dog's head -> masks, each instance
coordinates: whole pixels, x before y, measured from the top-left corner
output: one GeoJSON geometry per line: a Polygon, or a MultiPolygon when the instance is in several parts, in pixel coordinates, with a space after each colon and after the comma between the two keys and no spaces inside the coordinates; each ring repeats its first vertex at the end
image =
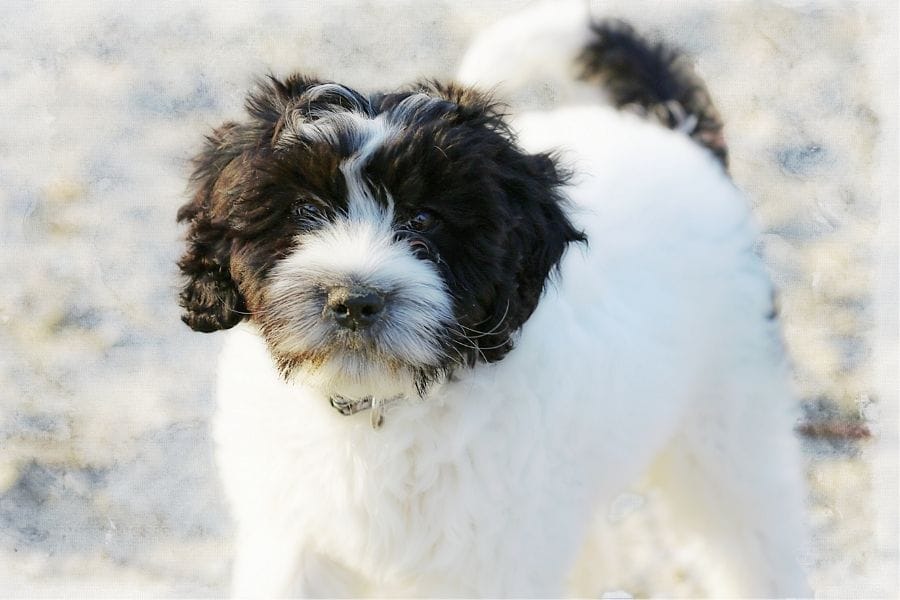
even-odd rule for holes
{"type": "Polygon", "coordinates": [[[294,76],[282,82],[271,78],[248,96],[248,121],[225,124],[214,132],[196,161],[193,200],[180,209],[178,219],[189,224],[187,250],[179,264],[187,280],[180,297],[186,324],[203,332],[229,328],[247,318],[259,327],[280,370],[288,378],[299,376],[333,394],[388,395],[418,390],[457,367],[500,360],[512,347],[514,335],[534,310],[547,280],[569,242],[584,239],[563,213],[558,188],[564,181],[549,155],[524,153],[487,97],[468,89],[428,82],[403,92],[365,96],[345,86],[294,76]]]}

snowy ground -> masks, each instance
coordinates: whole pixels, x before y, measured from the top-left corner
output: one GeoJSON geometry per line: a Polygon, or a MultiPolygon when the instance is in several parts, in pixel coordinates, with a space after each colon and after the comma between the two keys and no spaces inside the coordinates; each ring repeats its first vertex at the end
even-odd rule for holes
{"type": "MultiPolygon", "coordinates": [[[[0,3],[0,365],[0,596],[217,596],[226,593],[230,528],[213,467],[207,425],[213,407],[211,383],[219,337],[191,333],[179,320],[175,263],[179,249],[174,213],[183,200],[188,159],[210,127],[240,114],[243,93],[255,75],[303,70],[369,89],[399,85],[421,75],[448,77],[473,33],[526,1],[310,2],[267,5],[173,3],[0,3]]],[[[782,314],[807,422],[805,437],[811,486],[810,515],[815,537],[807,558],[814,587],[822,597],[894,597],[896,576],[896,407],[896,321],[896,251],[886,227],[896,222],[896,73],[897,10],[894,2],[595,2],[593,3],[595,15],[628,15],[642,30],[656,30],[694,55],[726,120],[735,180],[748,192],[765,232],[762,249],[781,291],[782,314]],[[876,436],[857,439],[867,426],[876,436]]],[[[652,507],[635,510],[634,522],[653,520],[652,507]]],[[[631,590],[641,590],[641,569],[633,568],[631,590]]]]}

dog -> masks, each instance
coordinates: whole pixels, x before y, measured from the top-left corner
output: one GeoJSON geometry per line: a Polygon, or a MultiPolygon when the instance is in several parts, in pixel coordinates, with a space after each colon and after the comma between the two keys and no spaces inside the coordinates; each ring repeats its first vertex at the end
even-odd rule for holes
{"type": "Polygon", "coordinates": [[[644,39],[623,23],[578,21],[566,32],[533,15],[496,26],[476,41],[460,72],[460,83],[421,82],[398,91],[364,94],[346,85],[301,75],[261,80],[247,98],[247,118],[215,128],[195,162],[192,199],[177,214],[188,227],[180,301],[187,325],[202,333],[230,329],[220,361],[214,433],[223,485],[237,526],[233,590],[240,597],[320,596],[539,597],[603,593],[610,581],[590,549],[604,544],[590,535],[618,494],[647,479],[668,503],[675,528],[704,539],[714,560],[697,567],[714,573],[712,595],[771,597],[809,593],[797,555],[803,539],[801,467],[792,427],[794,406],[770,281],[755,248],[757,232],[745,200],[728,176],[722,122],[703,83],[679,53],[644,39]],[[507,81],[512,94],[529,60],[510,48],[519,43],[535,55],[563,57],[554,77],[574,72],[571,105],[508,116],[482,87],[507,81]],[[594,574],[596,581],[575,581],[574,572],[594,574]]]}

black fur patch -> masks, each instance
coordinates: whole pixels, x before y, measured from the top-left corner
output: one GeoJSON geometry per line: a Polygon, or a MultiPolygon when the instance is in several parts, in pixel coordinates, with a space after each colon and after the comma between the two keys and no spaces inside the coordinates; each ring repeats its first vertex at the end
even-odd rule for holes
{"type": "Polygon", "coordinates": [[[610,96],[615,107],[632,109],[657,119],[664,125],[673,129],[684,127],[686,119],[695,118],[696,122],[691,130],[686,132],[699,144],[709,149],[726,169],[728,160],[722,120],[712,101],[704,83],[696,73],[685,55],[661,43],[653,43],[637,34],[631,26],[619,20],[607,20],[594,23],[591,27],[596,37],[581,54],[582,80],[598,82],[610,96]]]}

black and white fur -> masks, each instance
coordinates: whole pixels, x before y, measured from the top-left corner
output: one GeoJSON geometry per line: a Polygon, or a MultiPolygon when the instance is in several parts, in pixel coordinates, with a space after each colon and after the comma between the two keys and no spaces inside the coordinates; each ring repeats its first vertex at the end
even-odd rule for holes
{"type": "MultiPolygon", "coordinates": [[[[590,524],[618,494],[649,473],[671,501],[677,525],[706,539],[718,561],[708,568],[712,593],[749,596],[804,594],[804,578],[794,555],[801,542],[801,488],[786,372],[765,269],[754,252],[755,229],[743,199],[725,174],[721,124],[698,77],[674,66],[674,54],[643,42],[623,25],[587,25],[574,23],[584,38],[572,60],[584,86],[603,84],[614,105],[628,105],[664,124],[597,104],[505,117],[490,97],[466,85],[423,82],[397,92],[365,94],[344,85],[300,75],[262,81],[247,99],[247,118],[217,128],[196,160],[193,198],[178,214],[188,227],[181,300],[186,324],[201,332],[232,328],[221,360],[216,434],[222,478],[237,524],[234,590],[238,596],[552,596],[603,592],[604,570],[594,559],[590,524]]],[[[491,39],[505,36],[501,25],[477,42],[468,61],[481,69],[473,81],[489,72],[491,39]]]]}

